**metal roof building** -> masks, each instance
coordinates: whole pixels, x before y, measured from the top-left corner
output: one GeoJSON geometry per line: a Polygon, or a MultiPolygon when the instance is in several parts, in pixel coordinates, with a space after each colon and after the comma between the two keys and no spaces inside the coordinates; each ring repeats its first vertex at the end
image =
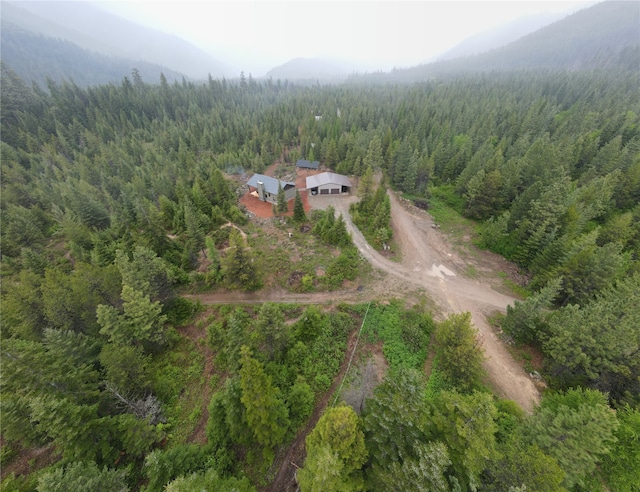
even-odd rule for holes
{"type": "Polygon", "coordinates": [[[306,187],[310,194],[315,195],[327,195],[329,194],[334,195],[338,194],[349,193],[352,185],[349,179],[345,176],[330,172],[325,172],[316,175],[310,176],[306,178],[306,187]]]}
{"type": "Polygon", "coordinates": [[[271,203],[276,203],[279,189],[279,184],[285,192],[285,194],[287,201],[294,198],[296,189],[294,182],[281,181],[275,178],[269,176],[258,174],[254,174],[247,183],[248,186],[257,189],[252,194],[263,201],[267,201],[271,203]]]}
{"type": "Polygon", "coordinates": [[[297,161],[296,166],[296,167],[301,168],[317,170],[319,167],[319,161],[315,161],[311,162],[307,160],[306,160],[301,159],[297,161]]]}

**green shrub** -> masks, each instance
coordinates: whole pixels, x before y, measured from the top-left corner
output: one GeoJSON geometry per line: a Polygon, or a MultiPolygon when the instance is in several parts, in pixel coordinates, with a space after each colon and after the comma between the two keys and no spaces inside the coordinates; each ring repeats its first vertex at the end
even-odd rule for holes
{"type": "Polygon", "coordinates": [[[367,316],[363,333],[367,338],[369,342],[374,343],[380,339],[383,343],[383,353],[392,370],[398,369],[402,367],[415,369],[421,367],[426,358],[430,333],[433,328],[433,323],[430,316],[416,311],[405,311],[398,302],[394,301],[389,305],[372,305],[367,316]]]}
{"type": "Polygon", "coordinates": [[[164,313],[167,317],[167,321],[174,326],[179,326],[192,319],[193,317],[200,308],[199,304],[182,297],[174,297],[165,304],[163,309],[164,313]]]}
{"type": "Polygon", "coordinates": [[[192,444],[181,444],[165,450],[156,450],[148,454],[145,459],[143,470],[145,475],[149,481],[146,489],[151,492],[160,491],[164,490],[166,484],[180,476],[205,470],[210,467],[212,459],[211,449],[203,446],[192,444]]]}
{"type": "Polygon", "coordinates": [[[358,250],[354,247],[344,248],[339,256],[332,261],[327,269],[326,276],[323,278],[325,282],[332,287],[337,287],[341,285],[344,280],[351,280],[352,281],[356,279],[360,262],[358,250]]]}

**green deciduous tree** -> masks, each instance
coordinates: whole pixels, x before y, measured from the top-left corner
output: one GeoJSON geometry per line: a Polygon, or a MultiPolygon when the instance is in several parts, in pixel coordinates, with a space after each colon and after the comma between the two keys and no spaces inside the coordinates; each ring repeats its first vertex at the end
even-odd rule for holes
{"type": "Polygon", "coordinates": [[[602,458],[600,468],[611,490],[623,490],[636,491],[640,486],[640,470],[637,465],[640,461],[640,411],[626,406],[617,411],[617,419],[620,425],[613,435],[617,440],[611,447],[610,453],[602,458]]]}

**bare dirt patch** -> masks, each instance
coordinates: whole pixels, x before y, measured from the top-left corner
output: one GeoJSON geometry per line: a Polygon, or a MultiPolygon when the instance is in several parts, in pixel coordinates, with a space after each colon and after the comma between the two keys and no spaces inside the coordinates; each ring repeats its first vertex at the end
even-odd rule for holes
{"type": "MultiPolygon", "coordinates": [[[[273,212],[273,204],[263,201],[252,195],[248,189],[247,189],[244,195],[240,198],[239,202],[251,213],[257,217],[262,218],[269,218],[274,217],[273,212]]],[[[309,202],[308,195],[306,191],[306,177],[314,174],[318,174],[320,171],[297,169],[295,180],[296,187],[299,191],[305,212],[308,213],[311,209],[309,202]]],[[[294,199],[288,202],[288,211],[282,216],[293,216],[294,199]]],[[[265,175],[273,176],[279,164],[271,165],[265,172],[265,175]]]]}
{"type": "Polygon", "coordinates": [[[3,480],[12,473],[16,476],[24,476],[47,467],[53,464],[61,459],[61,455],[57,453],[53,445],[41,447],[24,449],[20,450],[15,458],[9,463],[2,467],[0,478],[3,480]]]}

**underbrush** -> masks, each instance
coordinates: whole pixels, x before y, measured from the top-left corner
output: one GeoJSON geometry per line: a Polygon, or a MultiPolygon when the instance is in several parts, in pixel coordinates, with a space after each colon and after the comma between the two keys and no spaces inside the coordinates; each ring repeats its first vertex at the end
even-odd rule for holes
{"type": "Polygon", "coordinates": [[[420,369],[426,360],[430,334],[434,327],[433,320],[429,314],[416,310],[405,310],[400,300],[394,300],[389,304],[371,304],[362,334],[369,343],[383,342],[383,353],[391,369],[408,368],[420,369]]]}
{"type": "Polygon", "coordinates": [[[176,344],[154,358],[148,371],[152,376],[155,393],[164,405],[165,416],[167,420],[168,440],[175,443],[185,443],[201,417],[202,405],[202,396],[206,382],[203,376],[205,363],[204,357],[191,340],[185,337],[180,337],[176,344]]]}

